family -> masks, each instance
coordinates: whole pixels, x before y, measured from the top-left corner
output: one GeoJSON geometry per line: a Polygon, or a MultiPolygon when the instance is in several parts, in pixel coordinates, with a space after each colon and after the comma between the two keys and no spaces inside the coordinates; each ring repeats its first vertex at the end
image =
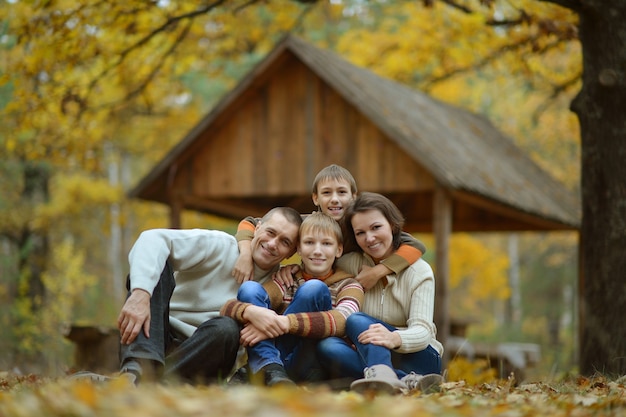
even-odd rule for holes
{"type": "Polygon", "coordinates": [[[121,342],[120,357],[120,375],[132,381],[174,379],[191,383],[227,382],[233,384],[247,383],[272,386],[348,381],[351,390],[396,393],[437,391],[442,382],[441,369],[442,344],[437,340],[434,322],[435,283],[432,268],[421,258],[426,249],[423,244],[402,230],[404,219],[397,207],[383,195],[368,192],[358,193],[355,180],[349,171],[339,165],[330,165],[319,172],[313,183],[312,200],[319,210],[306,216],[289,207],[274,207],[260,219],[249,217],[240,222],[236,237],[221,231],[198,229],[189,230],[155,229],[142,232],[129,254],[128,296],[118,317],[121,342]],[[281,262],[298,252],[301,264],[281,266],[281,262]]]}

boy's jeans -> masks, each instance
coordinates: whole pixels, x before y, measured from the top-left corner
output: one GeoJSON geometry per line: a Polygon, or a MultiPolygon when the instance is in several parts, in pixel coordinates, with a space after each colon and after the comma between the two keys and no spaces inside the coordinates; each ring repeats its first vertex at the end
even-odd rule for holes
{"type": "MultiPolygon", "coordinates": [[[[290,334],[286,334],[273,339],[269,339],[262,341],[247,349],[250,370],[255,373],[265,366],[273,363],[283,365],[291,378],[297,381],[312,381],[324,378],[320,373],[322,368],[317,359],[316,346],[319,340],[300,337],[290,334]]],[[[285,315],[292,313],[327,311],[332,309],[332,302],[328,286],[320,280],[313,279],[306,282],[297,289],[293,299],[283,313],[285,315]]],[[[253,281],[248,281],[243,283],[238,292],[238,301],[247,302],[260,307],[271,308],[269,296],[261,284],[253,281]]]]}

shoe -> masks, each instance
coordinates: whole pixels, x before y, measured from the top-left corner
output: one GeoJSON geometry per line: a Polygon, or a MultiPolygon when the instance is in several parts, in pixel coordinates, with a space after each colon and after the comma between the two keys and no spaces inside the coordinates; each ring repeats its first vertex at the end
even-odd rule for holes
{"type": "Polygon", "coordinates": [[[262,374],[265,386],[271,387],[276,386],[296,386],[295,382],[290,379],[286,371],[282,365],[276,364],[270,364],[262,368],[257,374],[262,374]]]}
{"type": "Polygon", "coordinates": [[[438,374],[430,374],[422,375],[411,372],[402,378],[401,380],[406,386],[409,392],[411,391],[418,390],[426,394],[430,393],[439,392],[441,388],[441,384],[443,383],[443,377],[438,374]]]}
{"type": "Polygon", "coordinates": [[[244,366],[240,368],[229,378],[227,385],[240,385],[249,384],[250,380],[248,372],[248,367],[244,366]]]}
{"type": "Polygon", "coordinates": [[[137,377],[134,373],[128,372],[121,372],[114,376],[110,376],[87,371],[79,371],[69,376],[69,380],[82,381],[88,381],[94,383],[102,383],[109,382],[122,379],[127,380],[130,384],[137,385],[137,377]]]}
{"type": "Polygon", "coordinates": [[[394,369],[386,365],[374,365],[364,369],[364,378],[352,382],[350,386],[351,390],[362,393],[369,391],[380,392],[391,394],[395,394],[407,389],[406,385],[398,378],[394,369]]]}

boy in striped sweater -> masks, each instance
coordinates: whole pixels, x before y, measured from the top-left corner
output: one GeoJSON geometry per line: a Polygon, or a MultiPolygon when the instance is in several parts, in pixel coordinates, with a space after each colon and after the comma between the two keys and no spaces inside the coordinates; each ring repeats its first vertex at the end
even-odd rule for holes
{"type": "Polygon", "coordinates": [[[276,278],[262,285],[254,281],[246,281],[240,287],[237,298],[226,302],[220,313],[235,319],[243,324],[241,343],[247,350],[251,380],[270,386],[304,381],[309,382],[323,380],[322,368],[317,362],[315,351],[318,340],[330,336],[344,337],[345,323],[348,315],[359,311],[364,295],[363,288],[350,274],[334,268],[335,261],[343,252],[343,238],[341,228],[333,218],[318,211],[308,216],[302,223],[297,251],[302,260],[301,270],[296,273],[293,286],[288,286],[276,278]]]}

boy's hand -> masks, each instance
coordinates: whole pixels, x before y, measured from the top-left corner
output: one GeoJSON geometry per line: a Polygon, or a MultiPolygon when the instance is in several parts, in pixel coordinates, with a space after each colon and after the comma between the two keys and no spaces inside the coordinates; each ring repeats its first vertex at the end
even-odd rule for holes
{"type": "Polygon", "coordinates": [[[374,267],[363,266],[360,272],[355,278],[362,286],[364,289],[366,291],[374,287],[381,278],[392,272],[392,271],[383,264],[379,264],[374,267]]]}
{"type": "Polygon", "coordinates": [[[251,241],[239,241],[238,244],[240,254],[238,257],[231,274],[236,280],[240,284],[246,281],[249,281],[253,279],[254,267],[251,250],[251,241]]]}
{"type": "Polygon", "coordinates": [[[300,271],[300,266],[296,264],[293,264],[282,267],[274,274],[273,278],[277,281],[281,283],[286,289],[294,285],[294,279],[293,275],[300,271]]]}

